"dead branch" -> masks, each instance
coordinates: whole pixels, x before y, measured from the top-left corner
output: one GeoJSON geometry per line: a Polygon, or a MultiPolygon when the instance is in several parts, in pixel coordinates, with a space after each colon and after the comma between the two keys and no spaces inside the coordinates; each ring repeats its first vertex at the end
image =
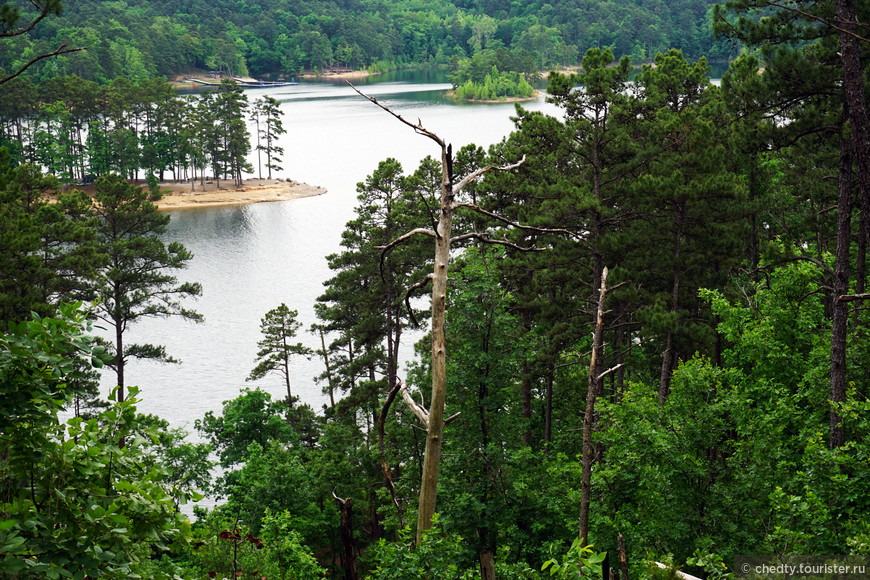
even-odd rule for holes
{"type": "Polygon", "coordinates": [[[870,299],[870,293],[863,293],[862,294],[858,294],[844,295],[840,296],[837,300],[842,302],[861,301],[870,299]]]}
{"type": "Polygon", "coordinates": [[[401,379],[397,379],[400,384],[400,391],[404,400],[421,422],[427,430],[429,426],[429,413],[414,401],[409,392],[405,383],[401,379]]]}
{"type": "Polygon", "coordinates": [[[28,33],[35,28],[35,26],[45,18],[54,12],[50,6],[44,6],[32,0],[30,2],[40,13],[26,25],[19,28],[14,28],[17,22],[10,23],[13,29],[0,31],[0,38],[7,38],[22,35],[28,33]]]}
{"type": "Polygon", "coordinates": [[[525,252],[530,251],[546,251],[546,249],[533,246],[529,247],[523,247],[509,241],[490,238],[482,234],[475,232],[471,232],[450,238],[451,243],[472,239],[477,239],[484,243],[501,245],[525,252]]]}
{"type": "Polygon", "coordinates": [[[376,246],[375,249],[381,249],[379,265],[379,269],[383,280],[384,261],[386,257],[392,250],[396,246],[415,235],[420,234],[438,238],[435,231],[424,228],[417,228],[402,235],[395,239],[385,246],[376,246]]]}
{"type": "Polygon", "coordinates": [[[768,0],[768,5],[775,6],[784,10],[797,13],[809,19],[818,21],[830,27],[838,32],[846,34],[855,38],[860,41],[866,42],[870,43],[870,39],[859,35],[834,24],[836,22],[843,24],[852,24],[863,27],[866,26],[858,22],[849,23],[835,20],[831,20],[814,15],[792,6],[789,6],[773,0],[768,0]]]}
{"type": "Polygon", "coordinates": [[[483,209],[476,205],[469,203],[461,203],[454,205],[455,209],[464,208],[468,208],[474,211],[521,230],[532,231],[538,233],[549,233],[566,235],[575,238],[582,238],[582,235],[568,230],[557,228],[546,228],[521,224],[489,211],[483,209]]]}
{"type": "Polygon", "coordinates": [[[624,366],[624,362],[619,364],[601,373],[598,377],[599,381],[608,375],[624,366]]]}
{"type": "MultiPolygon", "coordinates": [[[[513,164],[502,166],[489,165],[478,169],[467,175],[457,184],[453,188],[454,195],[459,193],[464,187],[485,173],[492,170],[501,171],[510,171],[518,167],[524,163],[527,157],[524,155],[521,160],[513,164]]],[[[453,207],[457,208],[465,204],[459,204],[453,207]]]]}
{"type": "Polygon", "coordinates": [[[388,107],[380,103],[377,99],[362,92],[349,81],[346,81],[348,85],[361,96],[379,107],[406,125],[410,127],[417,133],[425,136],[436,142],[440,147],[445,148],[445,143],[439,136],[423,127],[419,117],[416,125],[408,121],[399,114],[395,112],[388,107]]]}
{"type": "Polygon", "coordinates": [[[420,234],[427,235],[434,238],[438,236],[437,235],[434,230],[423,228],[416,228],[400,236],[384,246],[376,246],[376,249],[380,249],[382,254],[391,250],[397,245],[414,236],[420,234]]]}

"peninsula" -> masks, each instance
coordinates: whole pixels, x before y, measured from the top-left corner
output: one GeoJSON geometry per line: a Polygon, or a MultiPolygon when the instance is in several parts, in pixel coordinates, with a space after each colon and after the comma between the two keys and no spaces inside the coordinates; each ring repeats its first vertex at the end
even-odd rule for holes
{"type": "Polygon", "coordinates": [[[244,180],[242,187],[238,187],[231,181],[221,181],[219,188],[217,181],[207,181],[204,186],[197,182],[193,191],[190,183],[179,183],[173,182],[161,183],[159,186],[164,193],[161,199],[155,202],[159,209],[176,209],[195,208],[290,200],[300,198],[324,194],[327,190],[319,186],[315,186],[290,180],[253,178],[244,180]]]}

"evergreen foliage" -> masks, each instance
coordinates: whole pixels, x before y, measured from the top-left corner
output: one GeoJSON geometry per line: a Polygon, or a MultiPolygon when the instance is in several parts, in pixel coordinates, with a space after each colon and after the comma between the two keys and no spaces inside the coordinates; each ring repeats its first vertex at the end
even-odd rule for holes
{"type": "MultiPolygon", "coordinates": [[[[98,177],[114,172],[129,179],[152,176],[162,183],[170,172],[173,179],[196,181],[198,172],[203,183],[207,167],[216,179],[227,178],[239,182],[242,173],[253,171],[247,159],[252,144],[246,121],[248,106],[246,94],[230,81],[220,86],[216,93],[207,93],[198,98],[183,98],[176,96],[170,85],[162,80],[147,78],[134,83],[120,78],[107,87],[75,77],[62,77],[34,85],[26,78],[17,78],[8,84],[10,100],[0,101],[0,141],[15,161],[42,165],[62,183],[90,184],[98,177]]],[[[265,151],[268,171],[282,170],[278,163],[283,152],[274,140],[284,132],[276,102],[264,101],[261,148],[265,151]]]]}
{"type": "Polygon", "coordinates": [[[124,400],[125,364],[131,357],[168,362],[174,362],[162,346],[146,344],[126,344],[125,335],[129,325],[144,317],[180,316],[195,321],[201,320],[201,316],[180,303],[180,298],[198,296],[201,292],[201,285],[189,282],[179,284],[174,276],[166,270],[181,269],[192,256],[179,242],[164,243],[158,236],[164,232],[170,216],[159,213],[154,205],[147,201],[145,191],[132,185],[118,175],[111,174],[97,179],[93,204],[93,212],[97,219],[95,248],[105,259],[105,264],[92,282],[89,289],[98,298],[96,315],[112,330],[114,337],[110,343],[113,360],[108,364],[116,371],[119,401],[124,400]]]}
{"type": "Polygon", "coordinates": [[[503,100],[507,98],[522,98],[527,99],[532,97],[534,89],[520,73],[501,73],[494,65],[491,73],[486,76],[482,84],[477,84],[470,80],[455,89],[455,97],[462,100],[481,101],[492,101],[503,100]]]}
{"type": "Polygon", "coordinates": [[[276,372],[283,377],[287,390],[287,403],[291,407],[296,399],[291,392],[291,385],[290,358],[295,355],[310,356],[312,352],[300,343],[290,344],[290,339],[294,338],[301,324],[295,320],[299,312],[290,310],[283,302],[280,306],[267,312],[260,325],[263,338],[258,344],[260,348],[257,354],[258,365],[251,371],[248,381],[261,379],[271,372],[276,372]]]}
{"type": "MultiPolygon", "coordinates": [[[[624,545],[629,577],[653,577],[648,559],[722,579],[736,554],[869,553],[870,332],[865,292],[870,190],[863,164],[870,152],[858,113],[870,49],[847,34],[870,15],[851,0],[796,3],[800,11],[744,0],[708,11],[704,5],[608,3],[622,10],[619,24],[603,4],[522,6],[497,2],[359,4],[242,4],[229,0],[218,4],[107,3],[114,19],[87,37],[95,48],[34,67],[39,86],[19,76],[3,84],[0,162],[0,320],[0,574],[16,577],[214,577],[527,578],[596,575],[599,565],[617,566],[624,545]],[[246,390],[195,424],[208,445],[191,444],[159,419],[136,416],[131,395],[90,418],[60,419],[60,409],[92,394],[92,365],[122,368],[126,356],[167,357],[160,347],[125,345],[126,325],[145,315],[196,316],[175,299],[200,290],[171,276],[191,255],[158,239],[167,222],[126,178],[164,172],[240,179],[248,153],[245,98],[231,83],[191,103],[175,98],[163,82],[110,80],[109,70],[141,73],[205,63],[231,71],[285,72],[341,64],[355,66],[454,61],[454,84],[490,98],[516,73],[571,60],[589,45],[576,74],[549,76],[548,98],[560,111],[555,117],[516,108],[515,132],[486,151],[472,145],[448,154],[449,178],[523,158],[515,171],[492,173],[462,191],[454,228],[469,244],[452,249],[447,314],[447,415],[433,529],[413,538],[426,438],[402,397],[428,401],[432,371],[427,357],[400,370],[399,345],[426,306],[405,294],[422,286],[431,261],[430,242],[390,246],[402,234],[429,229],[438,217],[443,168],[429,157],[410,175],[393,159],[384,160],[359,186],[355,217],[348,223],[316,309],[331,403],[322,415],[292,399],[289,357],[309,352],[295,343],[296,311],[283,304],[265,315],[254,380],[277,370],[286,381],[288,399],[278,402],[261,390],[246,390]],[[712,85],[698,22],[711,19],[720,33],[748,44],[718,86],[712,85]],[[198,513],[194,544],[178,506],[208,484],[208,446],[217,452],[224,472],[209,491],[224,503],[198,513]],[[100,296],[92,312],[118,329],[115,346],[104,349],[85,332],[84,311],[63,301],[100,296]],[[46,204],[60,181],[82,180],[99,174],[93,201],[75,191],[46,204]],[[684,50],[657,51],[667,42],[658,23],[677,20],[684,50]],[[606,267],[610,272],[601,333],[592,333],[606,267]],[[51,72],[72,62],[93,81],[55,78],[51,72]],[[588,529],[577,530],[578,511],[589,499],[588,529]],[[579,435],[584,418],[592,425],[590,441],[579,435]],[[648,61],[633,79],[630,62],[648,61]],[[154,32],[134,40],[130,27],[154,32]],[[628,27],[637,35],[608,36],[628,27]]],[[[76,8],[69,27],[15,36],[0,61],[16,65],[38,41],[75,34],[89,20],[76,8]]],[[[264,98],[253,109],[270,172],[282,153],[269,141],[282,130],[276,104],[264,98]]],[[[5,10],[0,26],[15,27],[15,13],[5,10]]]]}
{"type": "MultiPolygon", "coordinates": [[[[378,70],[405,65],[449,65],[453,59],[469,58],[482,51],[508,49],[540,69],[574,64],[587,47],[609,47],[617,56],[630,55],[639,62],[653,59],[656,53],[676,46],[695,59],[705,53],[709,58],[724,59],[732,54],[728,44],[715,39],[710,28],[710,11],[715,2],[678,1],[652,4],[635,0],[593,1],[580,6],[567,0],[525,5],[494,1],[435,0],[424,5],[406,0],[387,4],[367,0],[349,3],[332,0],[286,4],[269,0],[222,0],[218,2],[147,2],[140,0],[118,3],[84,0],[64,3],[61,14],[44,21],[30,34],[10,39],[11,51],[0,53],[0,69],[15,70],[46,46],[88,47],[84,50],[37,62],[25,73],[38,80],[69,74],[104,84],[121,75],[135,81],[152,77],[182,75],[195,70],[219,70],[229,75],[290,76],[305,70],[325,70],[333,67],[378,70]]],[[[3,2],[26,17],[33,14],[33,5],[17,0],[3,2]]],[[[499,70],[525,71],[525,68],[503,68],[499,70]]]]}

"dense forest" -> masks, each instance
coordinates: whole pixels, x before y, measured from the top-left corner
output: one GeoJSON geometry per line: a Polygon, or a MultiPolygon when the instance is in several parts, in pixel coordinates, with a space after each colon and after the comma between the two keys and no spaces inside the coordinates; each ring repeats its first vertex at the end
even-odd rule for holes
{"type": "MultiPolygon", "coordinates": [[[[163,2],[136,0],[122,1],[78,0],[64,3],[61,16],[44,21],[28,35],[21,35],[0,46],[0,69],[13,70],[37,54],[63,46],[89,48],[36,64],[30,74],[37,80],[72,75],[104,84],[121,75],[134,81],[161,76],[169,78],[195,70],[220,70],[234,74],[261,76],[292,75],[305,70],[323,70],[330,67],[379,68],[412,65],[450,64],[451,60],[467,58],[482,50],[503,48],[523,54],[542,68],[576,63],[589,46],[610,47],[616,56],[629,55],[638,62],[651,60],[657,52],[679,46],[689,58],[723,59],[734,53],[732,44],[715,39],[711,29],[713,2],[625,0],[576,2],[560,0],[547,3],[529,2],[445,0],[383,2],[379,0],[321,1],[249,0],[163,2]]],[[[27,2],[10,2],[5,5],[19,5],[26,16],[37,7],[27,2]]]]}
{"type": "MultiPolygon", "coordinates": [[[[361,52],[360,61],[420,62],[444,52],[424,31],[489,15],[495,25],[491,39],[513,50],[530,29],[553,27],[568,46],[586,46],[577,74],[550,74],[547,94],[560,117],[516,109],[514,132],[487,150],[471,145],[454,151],[445,136],[387,110],[384,122],[404,123],[440,152],[409,171],[387,158],[359,183],[355,218],[347,223],[316,310],[322,348],[313,353],[300,344],[296,305],[283,303],[264,313],[251,382],[276,373],[287,385],[286,399],[249,387],[195,424],[207,443],[195,444],[158,417],[137,414],[135,378],[124,375],[130,357],[172,361],[160,345],[129,344],[128,327],[145,316],[199,318],[183,299],[201,293],[199,284],[176,279],[192,256],[182,245],[162,240],[168,221],[127,178],[157,165],[117,166],[120,148],[104,166],[93,166],[92,153],[60,162],[73,179],[97,171],[93,194],[61,190],[45,159],[32,157],[41,125],[62,128],[49,134],[76,136],[72,104],[59,99],[55,121],[24,115],[4,118],[5,147],[0,148],[0,575],[11,578],[541,578],[673,578],[676,568],[709,578],[731,578],[736,555],[870,555],[870,331],[867,255],[870,238],[870,125],[867,106],[868,6],[849,0],[772,5],[762,0],[737,0],[693,17],[698,7],[642,2],[599,15],[602,4],[436,6],[331,3],[278,6],[177,4],[178,9],[210,18],[150,17],[162,4],[101,3],[103,12],[85,12],[86,1],[0,43],[7,55],[57,49],[59,25],[98,18],[100,33],[164,24],[177,31],[215,23],[249,68],[258,40],[318,32],[330,50],[363,42],[343,26],[382,18],[367,42],[395,34],[392,52],[361,52]],[[657,55],[635,73],[631,53],[643,30],[641,14],[687,18],[685,52],[647,41],[657,55]],[[329,404],[316,411],[293,395],[290,359],[318,355],[329,404]],[[574,12],[601,22],[632,19],[630,40],[591,37],[558,24],[574,12]],[[743,49],[716,86],[706,58],[694,55],[713,32],[743,49]],[[399,366],[399,345],[409,330],[429,324],[411,367],[399,366]],[[178,508],[204,492],[221,500],[189,521],[178,508]],[[409,53],[410,16],[426,13],[441,25],[420,26],[420,43],[409,53]],[[118,386],[107,402],[96,395],[96,372],[114,372],[118,386]],[[113,340],[91,338],[92,323],[112,329],[113,340]]],[[[117,81],[99,90],[125,105],[81,117],[109,135],[136,125],[135,135],[172,134],[149,120],[171,96],[159,97],[163,83],[117,81]]],[[[99,58],[92,48],[39,62],[36,79],[81,58],[99,58]]],[[[234,86],[204,98],[215,111],[221,98],[249,114],[234,86]]],[[[245,170],[217,147],[215,171],[236,177],[245,170]]],[[[172,155],[162,169],[194,172],[203,162],[172,155]]],[[[3,101],[29,82],[0,78],[3,101]]],[[[5,31],[19,26],[4,8],[5,31]]],[[[264,126],[275,116],[258,103],[264,126]]],[[[203,65],[192,57],[169,68],[203,65]]],[[[60,149],[79,152],[87,139],[60,149]]]]}

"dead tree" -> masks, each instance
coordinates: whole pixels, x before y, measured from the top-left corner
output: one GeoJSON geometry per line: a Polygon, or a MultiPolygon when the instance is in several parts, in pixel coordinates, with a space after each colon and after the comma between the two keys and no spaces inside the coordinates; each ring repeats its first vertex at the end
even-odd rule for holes
{"type": "Polygon", "coordinates": [[[594,458],[593,454],[592,433],[596,399],[598,391],[597,386],[604,377],[620,368],[622,363],[603,372],[599,372],[600,363],[598,359],[600,355],[603,335],[604,307],[607,291],[607,283],[608,269],[604,267],[601,274],[601,281],[594,326],[585,410],[583,424],[581,486],[581,505],[579,523],[579,533],[583,547],[588,545],[589,511],[591,500],[591,471],[594,458]]]}
{"type": "Polygon", "coordinates": [[[515,163],[499,166],[490,165],[476,170],[454,183],[452,149],[441,137],[425,128],[420,120],[415,125],[386,106],[350,85],[359,94],[420,134],[434,141],[441,150],[441,183],[438,221],[433,228],[417,228],[400,236],[382,248],[382,260],[393,248],[416,235],[424,235],[433,238],[435,243],[434,271],[409,290],[405,301],[410,298],[410,291],[432,284],[431,329],[432,344],[431,357],[432,391],[429,411],[416,406],[415,412],[424,424],[426,431],[426,442],[418,511],[417,542],[421,541],[423,532],[431,528],[431,520],[434,515],[445,421],[444,414],[446,399],[446,347],[445,326],[448,266],[451,244],[467,240],[500,244],[524,251],[537,250],[537,248],[523,248],[504,239],[496,240],[481,232],[471,232],[452,236],[453,217],[458,209],[465,208],[487,216],[512,227],[546,233],[556,233],[572,236],[576,235],[566,230],[539,228],[521,225],[470,203],[457,202],[457,197],[465,187],[489,171],[510,171],[518,167],[525,161],[525,157],[515,163]]]}

